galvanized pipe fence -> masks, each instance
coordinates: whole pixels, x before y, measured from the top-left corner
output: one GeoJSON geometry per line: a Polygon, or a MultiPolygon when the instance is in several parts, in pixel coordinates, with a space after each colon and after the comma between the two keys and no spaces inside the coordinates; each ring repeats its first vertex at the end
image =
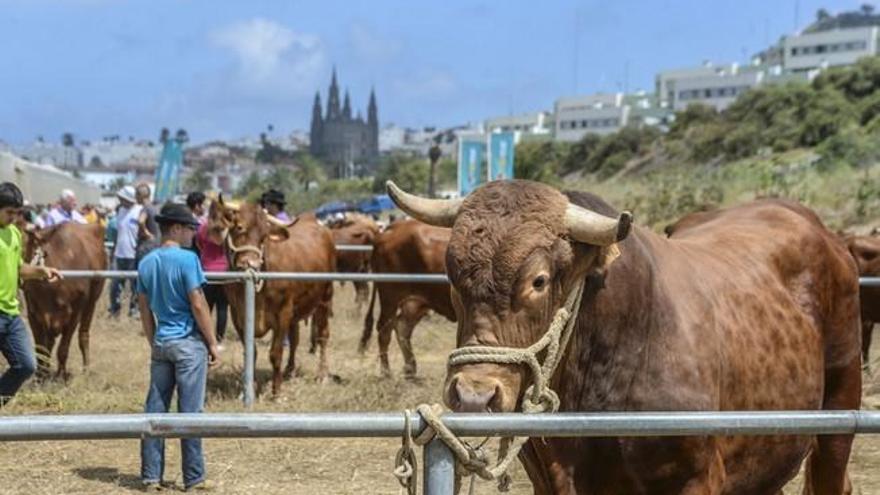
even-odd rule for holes
{"type": "MultiPolygon", "coordinates": [[[[445,414],[442,421],[457,435],[467,437],[508,435],[550,437],[731,435],[795,435],[880,433],[880,411],[773,411],[769,412],[664,412],[517,414],[445,414]]],[[[32,416],[4,417],[0,424],[0,441],[111,439],[155,437],[173,438],[186,437],[247,438],[282,437],[302,438],[401,437],[404,432],[405,418],[400,413],[245,414],[149,414],[32,416]]],[[[363,281],[401,283],[449,283],[444,274],[352,273],[210,272],[205,275],[210,280],[231,280],[244,282],[245,304],[245,367],[243,375],[244,405],[251,408],[254,401],[254,319],[257,280],[336,281],[363,281]]],[[[451,450],[437,438],[424,446],[423,491],[425,495],[447,495],[453,492],[455,459],[451,450]]],[[[61,271],[65,278],[137,278],[137,271],[61,271]]],[[[427,425],[417,413],[410,413],[411,433],[415,436],[427,425]]],[[[880,287],[880,277],[860,277],[861,286],[880,287]]]]}
{"type": "MultiPolygon", "coordinates": [[[[880,411],[762,411],[758,412],[659,412],[531,414],[513,413],[478,414],[445,414],[442,419],[452,432],[461,437],[475,437],[509,435],[539,437],[679,436],[700,435],[806,435],[829,434],[880,434],[880,411]]],[[[407,423],[402,413],[198,414],[154,414],[31,416],[4,417],[0,424],[0,441],[71,440],[202,437],[227,438],[260,438],[275,437],[298,438],[351,438],[402,437],[407,423]]],[[[452,495],[454,487],[455,457],[442,441],[435,439],[423,447],[423,494],[428,495],[452,495]]],[[[409,413],[410,434],[415,438],[427,425],[418,413],[409,413]]]]}
{"type": "MultiPolygon", "coordinates": [[[[260,280],[278,280],[311,282],[338,281],[356,281],[390,283],[448,283],[448,277],[444,274],[365,273],[309,272],[234,272],[209,272],[205,273],[207,280],[226,281],[240,281],[244,283],[245,315],[244,370],[242,376],[243,400],[245,407],[251,408],[255,400],[254,381],[255,313],[256,282],[260,280]]],[[[90,270],[63,270],[62,275],[66,278],[137,278],[137,271],[90,270]]],[[[880,287],[880,277],[861,277],[860,286],[880,287]]]]}
{"type": "MultiPolygon", "coordinates": [[[[372,245],[358,245],[340,244],[335,245],[337,251],[347,251],[366,252],[370,252],[374,249],[372,245]]],[[[114,249],[115,243],[111,242],[104,242],[105,249],[109,251],[114,249]]]]}
{"type": "MultiPolygon", "coordinates": [[[[244,283],[244,297],[245,301],[244,316],[244,368],[242,376],[243,400],[245,407],[251,408],[255,400],[254,379],[256,282],[261,280],[270,281],[282,280],[312,282],[355,281],[393,283],[448,283],[448,277],[443,274],[366,273],[306,272],[249,272],[233,271],[231,272],[206,272],[206,278],[210,281],[239,281],[244,283]]],[[[87,278],[137,278],[137,271],[90,270],[65,270],[60,272],[66,279],[87,278]]]]}

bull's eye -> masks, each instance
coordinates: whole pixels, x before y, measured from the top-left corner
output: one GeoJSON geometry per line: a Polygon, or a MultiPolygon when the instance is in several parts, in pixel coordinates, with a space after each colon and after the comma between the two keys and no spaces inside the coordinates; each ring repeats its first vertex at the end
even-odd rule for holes
{"type": "Polygon", "coordinates": [[[532,286],[534,290],[539,291],[543,290],[547,284],[547,276],[542,274],[536,277],[533,281],[532,286]]]}

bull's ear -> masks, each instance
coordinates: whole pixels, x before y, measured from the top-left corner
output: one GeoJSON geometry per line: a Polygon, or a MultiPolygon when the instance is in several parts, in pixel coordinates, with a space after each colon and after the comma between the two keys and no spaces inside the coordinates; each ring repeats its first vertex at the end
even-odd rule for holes
{"type": "Polygon", "coordinates": [[[273,225],[270,229],[268,236],[270,240],[277,242],[281,242],[289,239],[290,235],[289,231],[285,227],[273,225]]]}

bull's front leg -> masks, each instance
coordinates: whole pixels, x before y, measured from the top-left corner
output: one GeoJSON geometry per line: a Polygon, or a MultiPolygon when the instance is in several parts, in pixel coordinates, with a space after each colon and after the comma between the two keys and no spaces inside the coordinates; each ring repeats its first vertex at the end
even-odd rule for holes
{"type": "Polygon", "coordinates": [[[317,381],[321,383],[325,383],[329,375],[329,368],[327,350],[327,346],[329,339],[329,314],[330,310],[329,305],[325,303],[321,303],[316,310],[312,319],[312,324],[319,355],[319,360],[317,376],[317,381]]]}
{"type": "Polygon", "coordinates": [[[61,338],[57,352],[57,364],[58,368],[56,372],[56,378],[67,382],[71,376],[67,369],[67,364],[70,346],[73,334],[76,329],[76,323],[74,320],[74,323],[65,325],[62,329],[61,338]]]}
{"type": "MultiPolygon", "coordinates": [[[[293,312],[292,304],[288,303],[281,309],[276,318],[267,318],[267,323],[271,324],[272,336],[272,342],[270,352],[270,360],[273,368],[272,383],[272,390],[273,398],[277,398],[280,392],[282,380],[283,346],[285,336],[287,336],[287,330],[292,322],[293,312]]],[[[290,350],[294,353],[294,348],[290,350]]]]}
{"type": "Polygon", "coordinates": [[[289,380],[295,375],[295,350],[297,349],[299,341],[299,320],[293,320],[288,331],[289,353],[288,360],[283,375],[283,380],[289,380]]]}

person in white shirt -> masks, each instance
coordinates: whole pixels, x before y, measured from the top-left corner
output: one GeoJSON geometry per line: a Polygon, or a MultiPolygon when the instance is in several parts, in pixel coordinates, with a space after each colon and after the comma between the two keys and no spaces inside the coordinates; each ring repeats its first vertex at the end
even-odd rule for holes
{"type": "MultiPolygon", "coordinates": [[[[140,225],[139,219],[142,211],[142,206],[136,202],[136,193],[134,187],[126,186],[117,191],[117,197],[121,203],[117,213],[117,235],[113,253],[116,270],[129,271],[137,269],[137,254],[136,250],[140,225]]],[[[114,279],[111,286],[110,301],[110,317],[117,317],[121,309],[121,297],[126,279],[114,279]]],[[[135,284],[133,280],[128,280],[131,292],[129,303],[129,316],[138,317],[137,297],[135,291],[135,284]]]]}
{"type": "Polygon", "coordinates": [[[69,189],[62,190],[58,205],[50,211],[46,221],[46,227],[63,224],[71,221],[83,224],[87,223],[86,219],[76,210],[77,200],[74,192],[69,189]]]}

